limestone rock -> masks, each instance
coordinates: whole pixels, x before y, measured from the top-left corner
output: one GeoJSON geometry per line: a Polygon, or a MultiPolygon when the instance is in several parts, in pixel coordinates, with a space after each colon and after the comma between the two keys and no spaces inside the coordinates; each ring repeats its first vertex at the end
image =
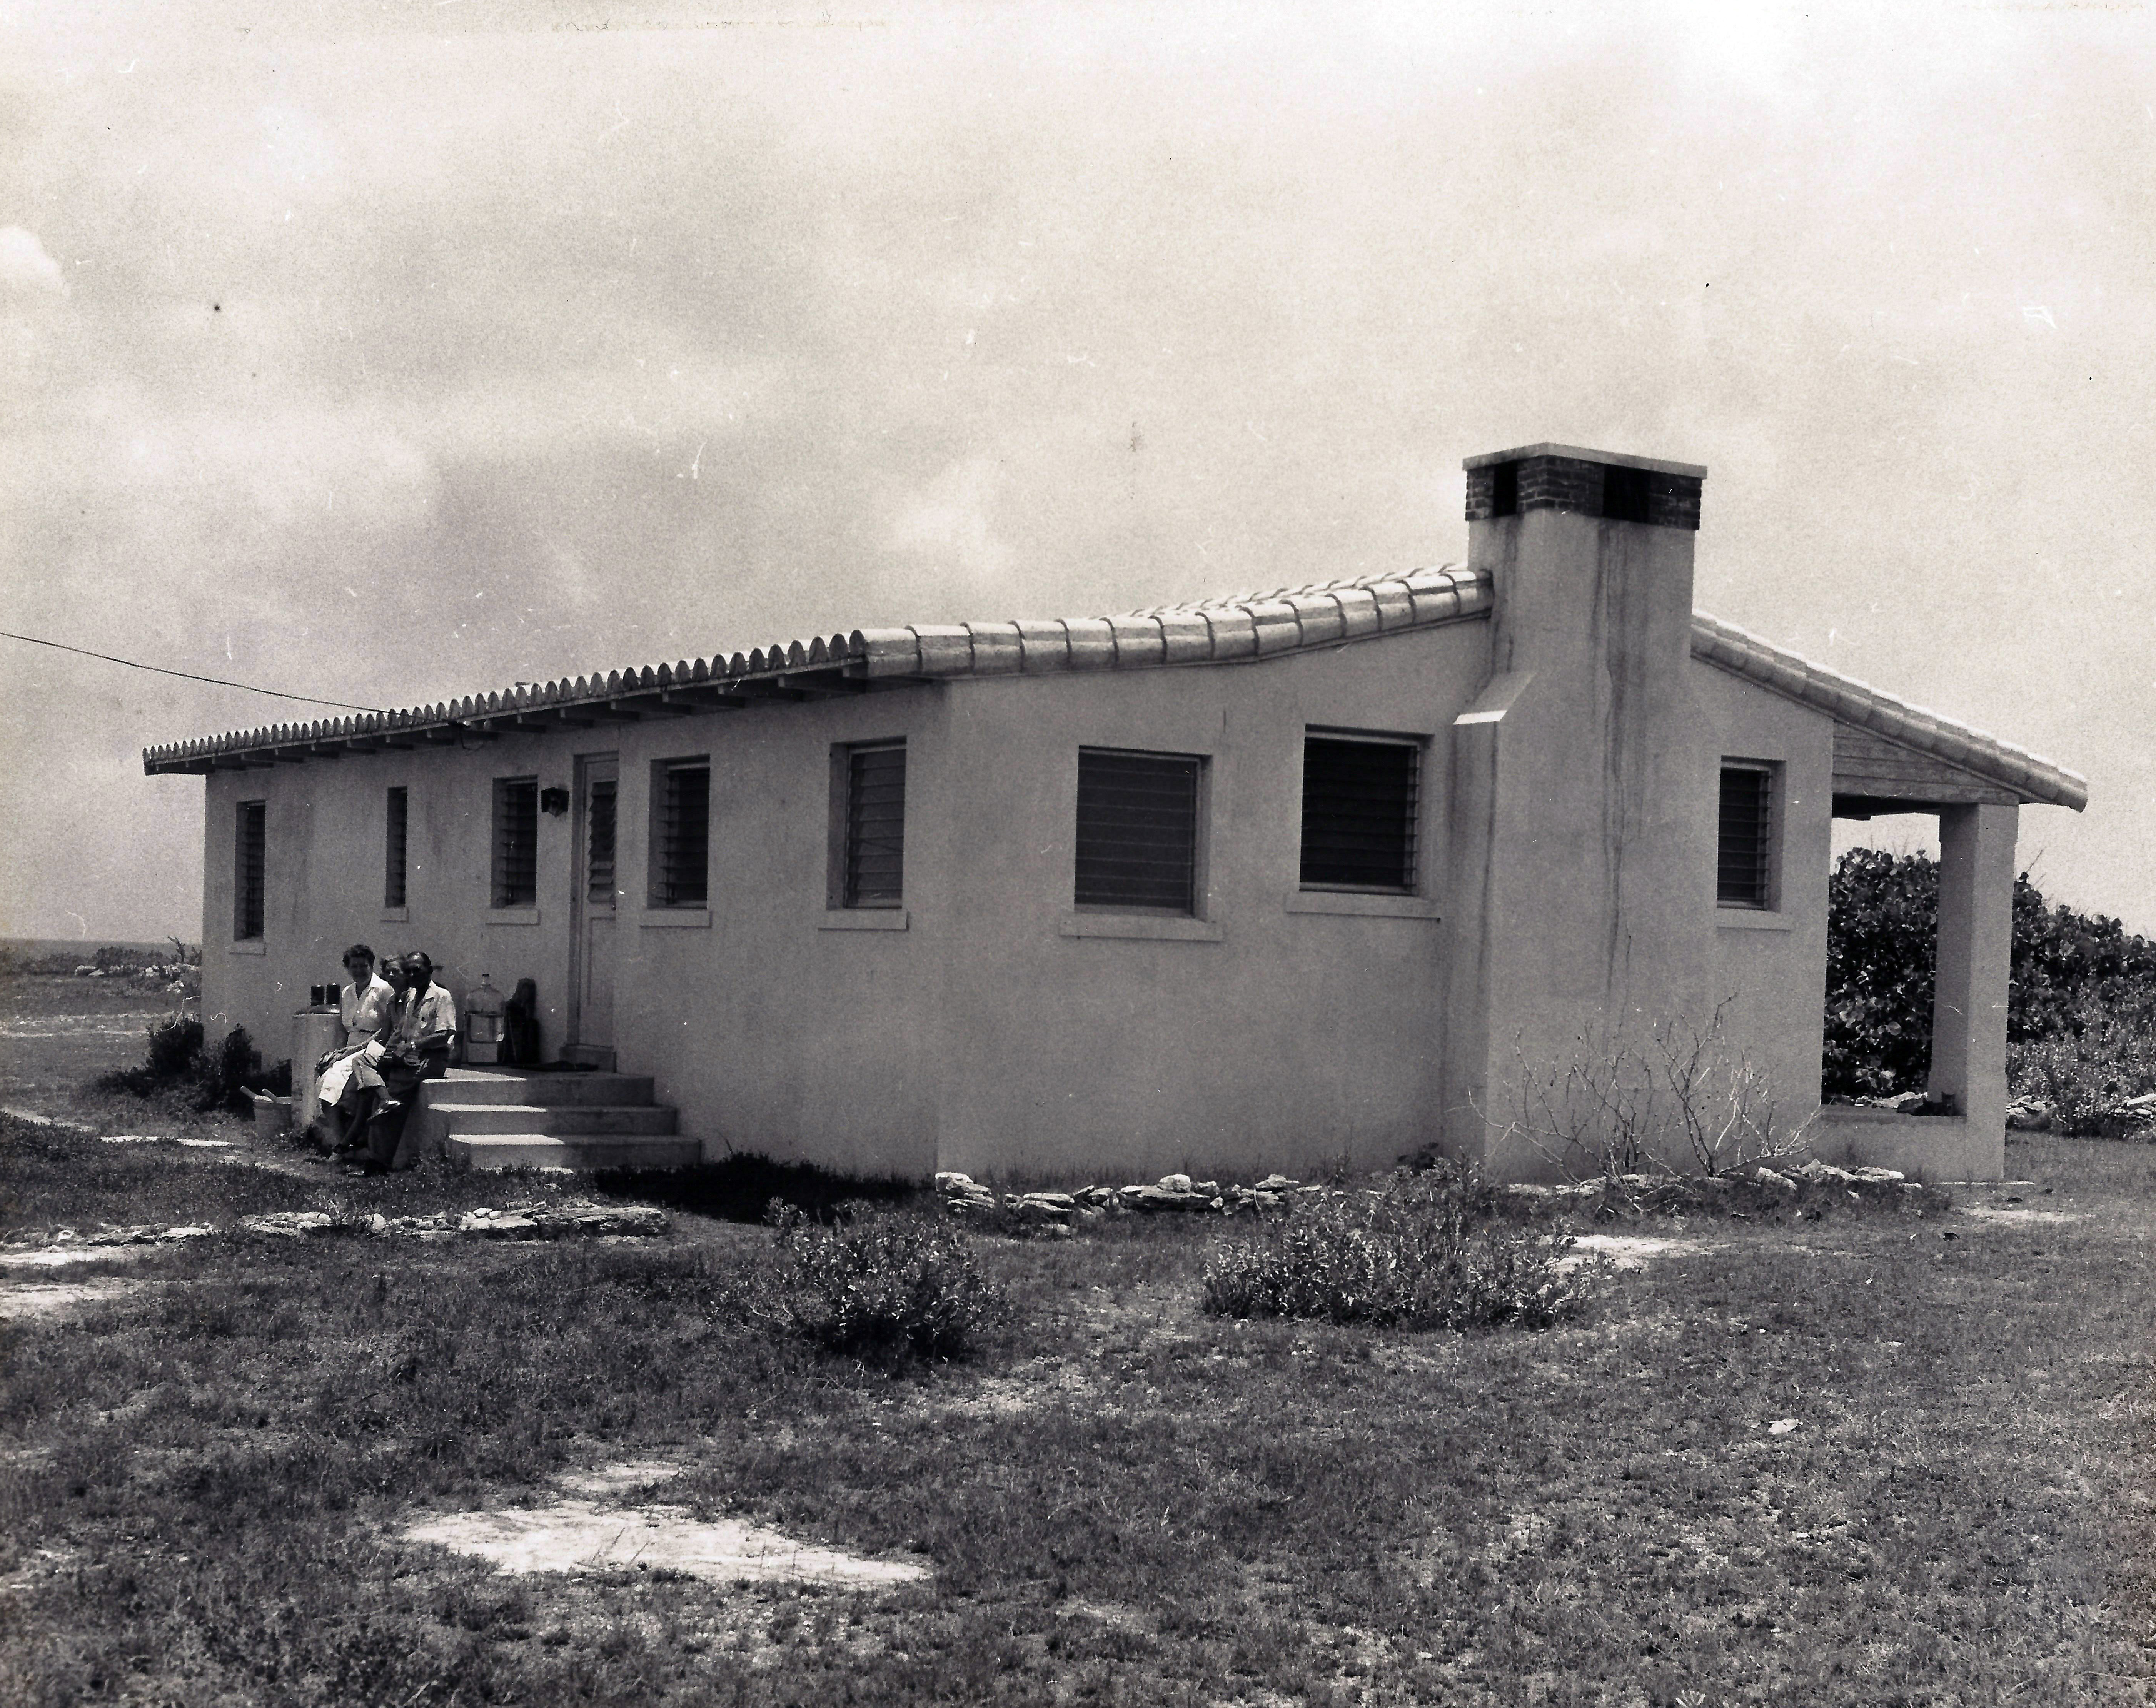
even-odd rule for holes
{"type": "Polygon", "coordinates": [[[338,1219],[326,1211],[288,1211],[240,1217],[238,1225],[247,1231],[275,1237],[296,1237],[328,1234],[336,1230],[338,1219]]]}
{"type": "Polygon", "coordinates": [[[947,1171],[937,1172],[933,1178],[936,1187],[950,1214],[963,1215],[992,1212],[998,1207],[994,1194],[963,1172],[947,1171]]]}
{"type": "Polygon", "coordinates": [[[1068,1195],[1050,1192],[1006,1196],[1004,1203],[1004,1211],[1021,1223],[1066,1225],[1075,1217],[1076,1202],[1068,1195]]]}
{"type": "Polygon", "coordinates": [[[544,1238],[546,1231],[532,1216],[511,1212],[480,1208],[467,1213],[458,1223],[458,1232],[465,1234],[492,1239],[521,1239],[544,1238]]]}
{"type": "Polygon", "coordinates": [[[2117,1139],[2143,1136],[2156,1126],[2156,1092],[2133,1097],[2098,1112],[2095,1123],[2098,1136],[2117,1139]]]}

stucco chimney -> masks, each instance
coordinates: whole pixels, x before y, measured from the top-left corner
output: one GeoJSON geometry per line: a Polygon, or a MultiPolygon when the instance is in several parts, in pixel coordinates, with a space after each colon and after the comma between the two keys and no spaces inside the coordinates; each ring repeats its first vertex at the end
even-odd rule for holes
{"type": "Polygon", "coordinates": [[[1704,467],[1543,443],[1466,459],[1471,567],[1491,568],[1496,578],[1498,669],[1537,667],[1528,654],[1548,641],[1567,659],[1592,635],[1650,644],[1676,671],[1688,654],[1693,586],[1692,538],[1699,528],[1704,467]]]}
{"type": "MultiPolygon", "coordinates": [[[[1640,1042],[1665,1019],[1706,1024],[1705,972],[1712,924],[1712,809],[1693,704],[1690,656],[1695,541],[1705,469],[1697,466],[1542,443],[1466,459],[1471,566],[1491,573],[1495,598],[1489,682],[1455,726],[1448,875],[1447,1135],[1454,1147],[1491,1161],[1522,1074],[1562,1073],[1573,1056],[1606,1050],[1619,1034],[1640,1042]]],[[[1516,1157],[1501,1165],[1516,1173],[1533,1165],[1516,1157]]]]}

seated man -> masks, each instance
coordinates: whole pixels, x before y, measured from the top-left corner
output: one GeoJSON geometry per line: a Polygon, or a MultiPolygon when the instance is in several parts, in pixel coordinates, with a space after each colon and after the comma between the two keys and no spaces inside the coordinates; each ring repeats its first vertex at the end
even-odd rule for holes
{"type": "Polygon", "coordinates": [[[376,970],[373,951],[362,942],[348,948],[343,959],[350,980],[340,991],[340,1013],[346,1035],[344,1045],[325,1054],[317,1064],[320,1116],[331,1150],[355,1148],[382,1083],[375,1067],[394,1028],[398,994],[394,983],[376,970]]]}
{"type": "Polygon", "coordinates": [[[454,1001],[446,988],[434,983],[431,959],[423,952],[414,951],[400,958],[405,990],[394,1038],[379,1066],[386,1095],[367,1126],[369,1172],[410,1167],[418,1161],[413,1147],[403,1142],[411,1105],[424,1081],[445,1075],[458,1030],[454,1001]]]}

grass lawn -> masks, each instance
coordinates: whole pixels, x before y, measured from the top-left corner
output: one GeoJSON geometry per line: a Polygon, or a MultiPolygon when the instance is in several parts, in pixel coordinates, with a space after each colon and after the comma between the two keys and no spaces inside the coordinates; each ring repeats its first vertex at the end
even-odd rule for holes
{"type": "MultiPolygon", "coordinates": [[[[0,1365],[0,1702],[23,1703],[873,1702],[2086,1704],[2156,1700],[2156,1563],[2150,1561],[2156,1149],[2046,1138],[2009,1150],[2033,1191],[1980,1194],[1945,1217],[1654,1228],[1686,1244],[1625,1275],[1584,1324],[1540,1334],[1420,1336],[1206,1318],[1195,1303],[1213,1227],[1172,1218],[1106,1224],[1065,1241],[979,1243],[1017,1305],[1014,1325],[973,1364],[884,1374],[772,1337],[746,1316],[763,1235],[676,1211],[674,1238],[646,1244],[508,1245],[220,1238],[97,1266],[133,1284],[67,1314],[10,1323],[0,1365]],[[717,1584],[648,1569],[515,1577],[403,1535],[416,1516],[550,1498],[564,1474],[655,1458],[682,1467],[665,1497],[703,1516],[743,1516],[815,1543],[929,1567],[927,1581],[888,1591],[717,1584]]],[[[100,1146],[95,1137],[0,1121],[4,1221],[208,1219],[327,1198],[401,1210],[429,1192],[500,1203],[532,1183],[311,1180],[171,1147],[100,1146]]]]}

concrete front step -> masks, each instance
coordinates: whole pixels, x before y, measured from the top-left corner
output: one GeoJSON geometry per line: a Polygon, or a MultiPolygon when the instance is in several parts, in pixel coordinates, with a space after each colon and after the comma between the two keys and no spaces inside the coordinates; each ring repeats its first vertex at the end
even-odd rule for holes
{"type": "Polygon", "coordinates": [[[550,1168],[580,1171],[674,1169],[693,1166],[701,1160],[701,1145],[694,1138],[666,1136],[590,1134],[555,1136],[535,1132],[450,1135],[444,1149],[453,1164],[470,1169],[550,1168]]]}
{"type": "Polygon", "coordinates": [[[444,1079],[428,1082],[420,1091],[424,1105],[499,1104],[550,1107],[648,1105],[653,1100],[654,1080],[650,1076],[593,1072],[586,1073],[523,1074],[473,1069],[452,1069],[444,1079]]]}
{"type": "Polygon", "coordinates": [[[678,1112],[671,1107],[649,1104],[620,1105],[579,1105],[545,1106],[521,1104],[431,1103],[431,1110],[442,1119],[449,1136],[495,1134],[536,1134],[563,1137],[582,1135],[667,1136],[678,1131],[678,1112]]]}

